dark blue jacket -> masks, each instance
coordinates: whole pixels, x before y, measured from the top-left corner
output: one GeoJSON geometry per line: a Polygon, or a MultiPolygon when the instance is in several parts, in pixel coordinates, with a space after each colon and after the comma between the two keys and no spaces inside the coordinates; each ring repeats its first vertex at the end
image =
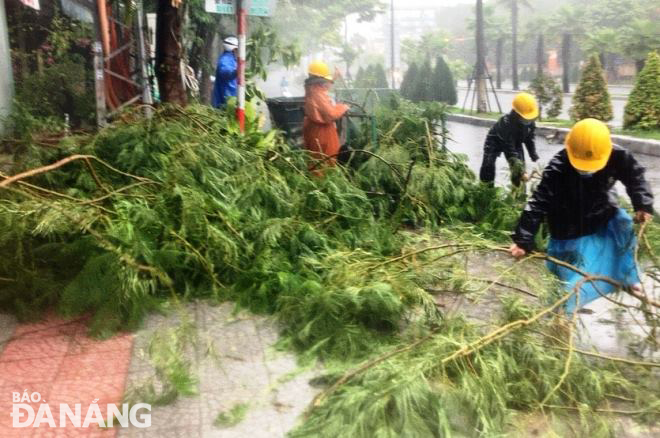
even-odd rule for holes
{"type": "Polygon", "coordinates": [[[219,58],[217,62],[215,83],[212,98],[212,106],[218,108],[225,104],[228,97],[235,96],[237,95],[237,61],[234,55],[231,51],[225,51],[219,58]]]}
{"type": "Polygon", "coordinates": [[[573,239],[594,233],[614,216],[618,210],[617,195],[611,191],[616,181],[622,181],[635,211],[653,212],[654,199],[649,185],[644,176],[645,170],[628,151],[614,144],[611,155],[605,167],[589,177],[581,176],[570,164],[566,149],[559,151],[545,168],[541,181],[524,209],[514,234],[513,241],[520,247],[530,252],[533,248],[534,236],[545,218],[548,222],[550,234],[553,238],[562,240],[573,239]]]}

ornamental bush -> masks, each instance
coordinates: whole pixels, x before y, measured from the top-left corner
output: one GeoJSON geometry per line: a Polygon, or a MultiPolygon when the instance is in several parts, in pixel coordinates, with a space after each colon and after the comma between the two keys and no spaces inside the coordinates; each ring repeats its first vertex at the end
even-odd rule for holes
{"type": "Polygon", "coordinates": [[[546,108],[546,116],[549,118],[557,118],[561,112],[562,104],[562,92],[556,81],[550,75],[541,74],[534,79],[530,85],[529,90],[536,98],[539,105],[539,119],[541,119],[543,115],[543,109],[546,108]]]}
{"type": "Polygon", "coordinates": [[[412,100],[412,87],[418,73],[418,66],[413,62],[408,68],[405,73],[400,87],[400,92],[401,96],[407,99],[412,100]]]}
{"type": "Polygon", "coordinates": [[[600,61],[596,55],[592,55],[582,71],[581,77],[573,97],[572,106],[570,110],[570,117],[574,120],[578,121],[587,118],[594,118],[605,122],[609,121],[613,118],[612,107],[609,94],[600,61]]]}
{"type": "Polygon", "coordinates": [[[660,129],[660,57],[657,52],[649,52],[644,68],[638,75],[633,89],[629,96],[624,113],[624,128],[631,129],[660,129]]]}
{"type": "Polygon", "coordinates": [[[457,94],[453,76],[449,67],[441,55],[437,59],[433,74],[431,85],[431,95],[434,100],[450,104],[451,105],[455,105],[457,101],[457,94]]]}

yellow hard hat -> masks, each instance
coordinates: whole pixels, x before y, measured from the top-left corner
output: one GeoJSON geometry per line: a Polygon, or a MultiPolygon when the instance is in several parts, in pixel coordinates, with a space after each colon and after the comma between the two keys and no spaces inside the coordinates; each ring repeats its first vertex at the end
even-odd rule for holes
{"type": "Polygon", "coordinates": [[[539,114],[538,106],[536,100],[533,95],[525,92],[520,92],[514,97],[512,106],[515,112],[519,114],[522,118],[528,120],[532,120],[537,118],[539,114]]]}
{"type": "Polygon", "coordinates": [[[612,143],[609,129],[606,124],[599,120],[591,118],[587,118],[580,121],[575,124],[567,136],[565,142],[569,160],[572,166],[580,171],[595,172],[604,168],[608,161],[612,151],[612,143]]]}
{"type": "Polygon", "coordinates": [[[329,66],[323,61],[316,60],[311,62],[308,67],[308,74],[311,75],[321,77],[330,81],[334,80],[333,79],[329,66]]]}

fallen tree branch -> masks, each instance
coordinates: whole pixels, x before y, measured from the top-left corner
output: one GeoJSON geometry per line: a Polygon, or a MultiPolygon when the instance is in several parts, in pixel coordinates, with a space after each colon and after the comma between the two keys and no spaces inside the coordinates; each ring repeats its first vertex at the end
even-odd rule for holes
{"type": "MultiPolygon", "coordinates": [[[[569,339],[567,350],[568,355],[564,365],[564,369],[559,379],[553,388],[549,391],[541,402],[542,408],[552,396],[561,386],[565,381],[569,374],[573,356],[574,348],[574,337],[573,330],[575,326],[578,313],[575,311],[572,315],[571,322],[570,322],[568,335],[569,339]]],[[[579,308],[579,291],[581,288],[582,283],[585,279],[578,282],[574,288],[574,291],[576,299],[576,308],[579,308]]]]}
{"type": "MultiPolygon", "coordinates": [[[[92,155],[87,155],[75,154],[48,165],[36,168],[11,176],[5,178],[4,180],[0,181],[0,188],[6,188],[12,183],[57,169],[71,162],[79,160],[84,160],[90,168],[91,167],[88,160],[94,160],[111,170],[122,175],[145,182],[157,184],[157,182],[144,177],[137,176],[127,173],[115,168],[104,161],[92,155]]],[[[98,184],[101,184],[92,169],[91,172],[98,184]]],[[[103,188],[102,184],[100,187],[103,188]]]]}
{"type": "Polygon", "coordinates": [[[4,188],[17,181],[54,170],[76,160],[84,160],[94,157],[90,155],[84,155],[76,154],[60,160],[52,164],[40,167],[23,172],[6,178],[0,182],[0,188],[4,188]]]}
{"type": "Polygon", "coordinates": [[[394,263],[398,261],[403,260],[409,257],[417,255],[426,252],[446,248],[456,248],[474,246],[471,244],[443,244],[424,248],[410,252],[394,258],[386,260],[371,267],[370,270],[374,270],[391,263],[394,263]]]}
{"type": "Polygon", "coordinates": [[[326,390],[318,394],[312,401],[305,413],[306,419],[316,407],[321,405],[326,398],[330,395],[338,388],[350,380],[357,375],[374,366],[394,356],[413,349],[432,338],[439,329],[435,329],[425,336],[412,343],[386,353],[371,360],[365,362],[360,366],[345,374],[326,390]]]}

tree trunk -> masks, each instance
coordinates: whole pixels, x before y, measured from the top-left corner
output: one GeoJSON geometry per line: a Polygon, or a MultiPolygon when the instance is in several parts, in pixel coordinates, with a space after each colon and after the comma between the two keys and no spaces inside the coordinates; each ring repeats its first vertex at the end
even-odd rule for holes
{"type": "Polygon", "coordinates": [[[497,40],[496,51],[496,83],[497,89],[501,89],[502,85],[501,84],[502,63],[503,47],[504,39],[501,37],[497,40]]]}
{"type": "Polygon", "coordinates": [[[562,67],[562,85],[564,93],[570,93],[570,61],[571,35],[568,33],[564,33],[562,39],[561,59],[562,67]]]}
{"type": "Polygon", "coordinates": [[[182,39],[182,19],[183,11],[179,8],[174,8],[169,0],[158,0],[157,11],[156,36],[156,63],[155,67],[161,101],[183,105],[187,105],[187,96],[181,77],[180,65],[183,48],[181,43],[182,39]]]}
{"type": "Polygon", "coordinates": [[[543,73],[545,62],[544,35],[539,33],[537,41],[537,51],[536,55],[537,59],[537,70],[536,74],[539,78],[543,73]]]}
{"type": "Polygon", "coordinates": [[[202,71],[200,83],[200,101],[206,104],[210,104],[213,87],[213,83],[211,80],[211,75],[215,73],[216,64],[219,51],[219,45],[220,35],[216,32],[213,37],[208,39],[205,49],[204,55],[209,64],[207,69],[203,68],[202,71]]]}
{"type": "Polygon", "coordinates": [[[618,74],[617,65],[615,61],[616,55],[611,53],[606,56],[606,65],[607,63],[606,71],[607,75],[606,77],[608,81],[614,81],[618,80],[618,74]]]}
{"type": "Polygon", "coordinates": [[[476,82],[477,104],[477,112],[487,112],[486,92],[485,63],[484,38],[483,4],[483,0],[477,0],[476,11],[476,50],[477,54],[476,67],[476,82]]]}
{"type": "Polygon", "coordinates": [[[512,35],[512,81],[514,90],[519,90],[518,73],[517,48],[518,17],[518,7],[517,0],[511,0],[511,13],[512,35]]]}

